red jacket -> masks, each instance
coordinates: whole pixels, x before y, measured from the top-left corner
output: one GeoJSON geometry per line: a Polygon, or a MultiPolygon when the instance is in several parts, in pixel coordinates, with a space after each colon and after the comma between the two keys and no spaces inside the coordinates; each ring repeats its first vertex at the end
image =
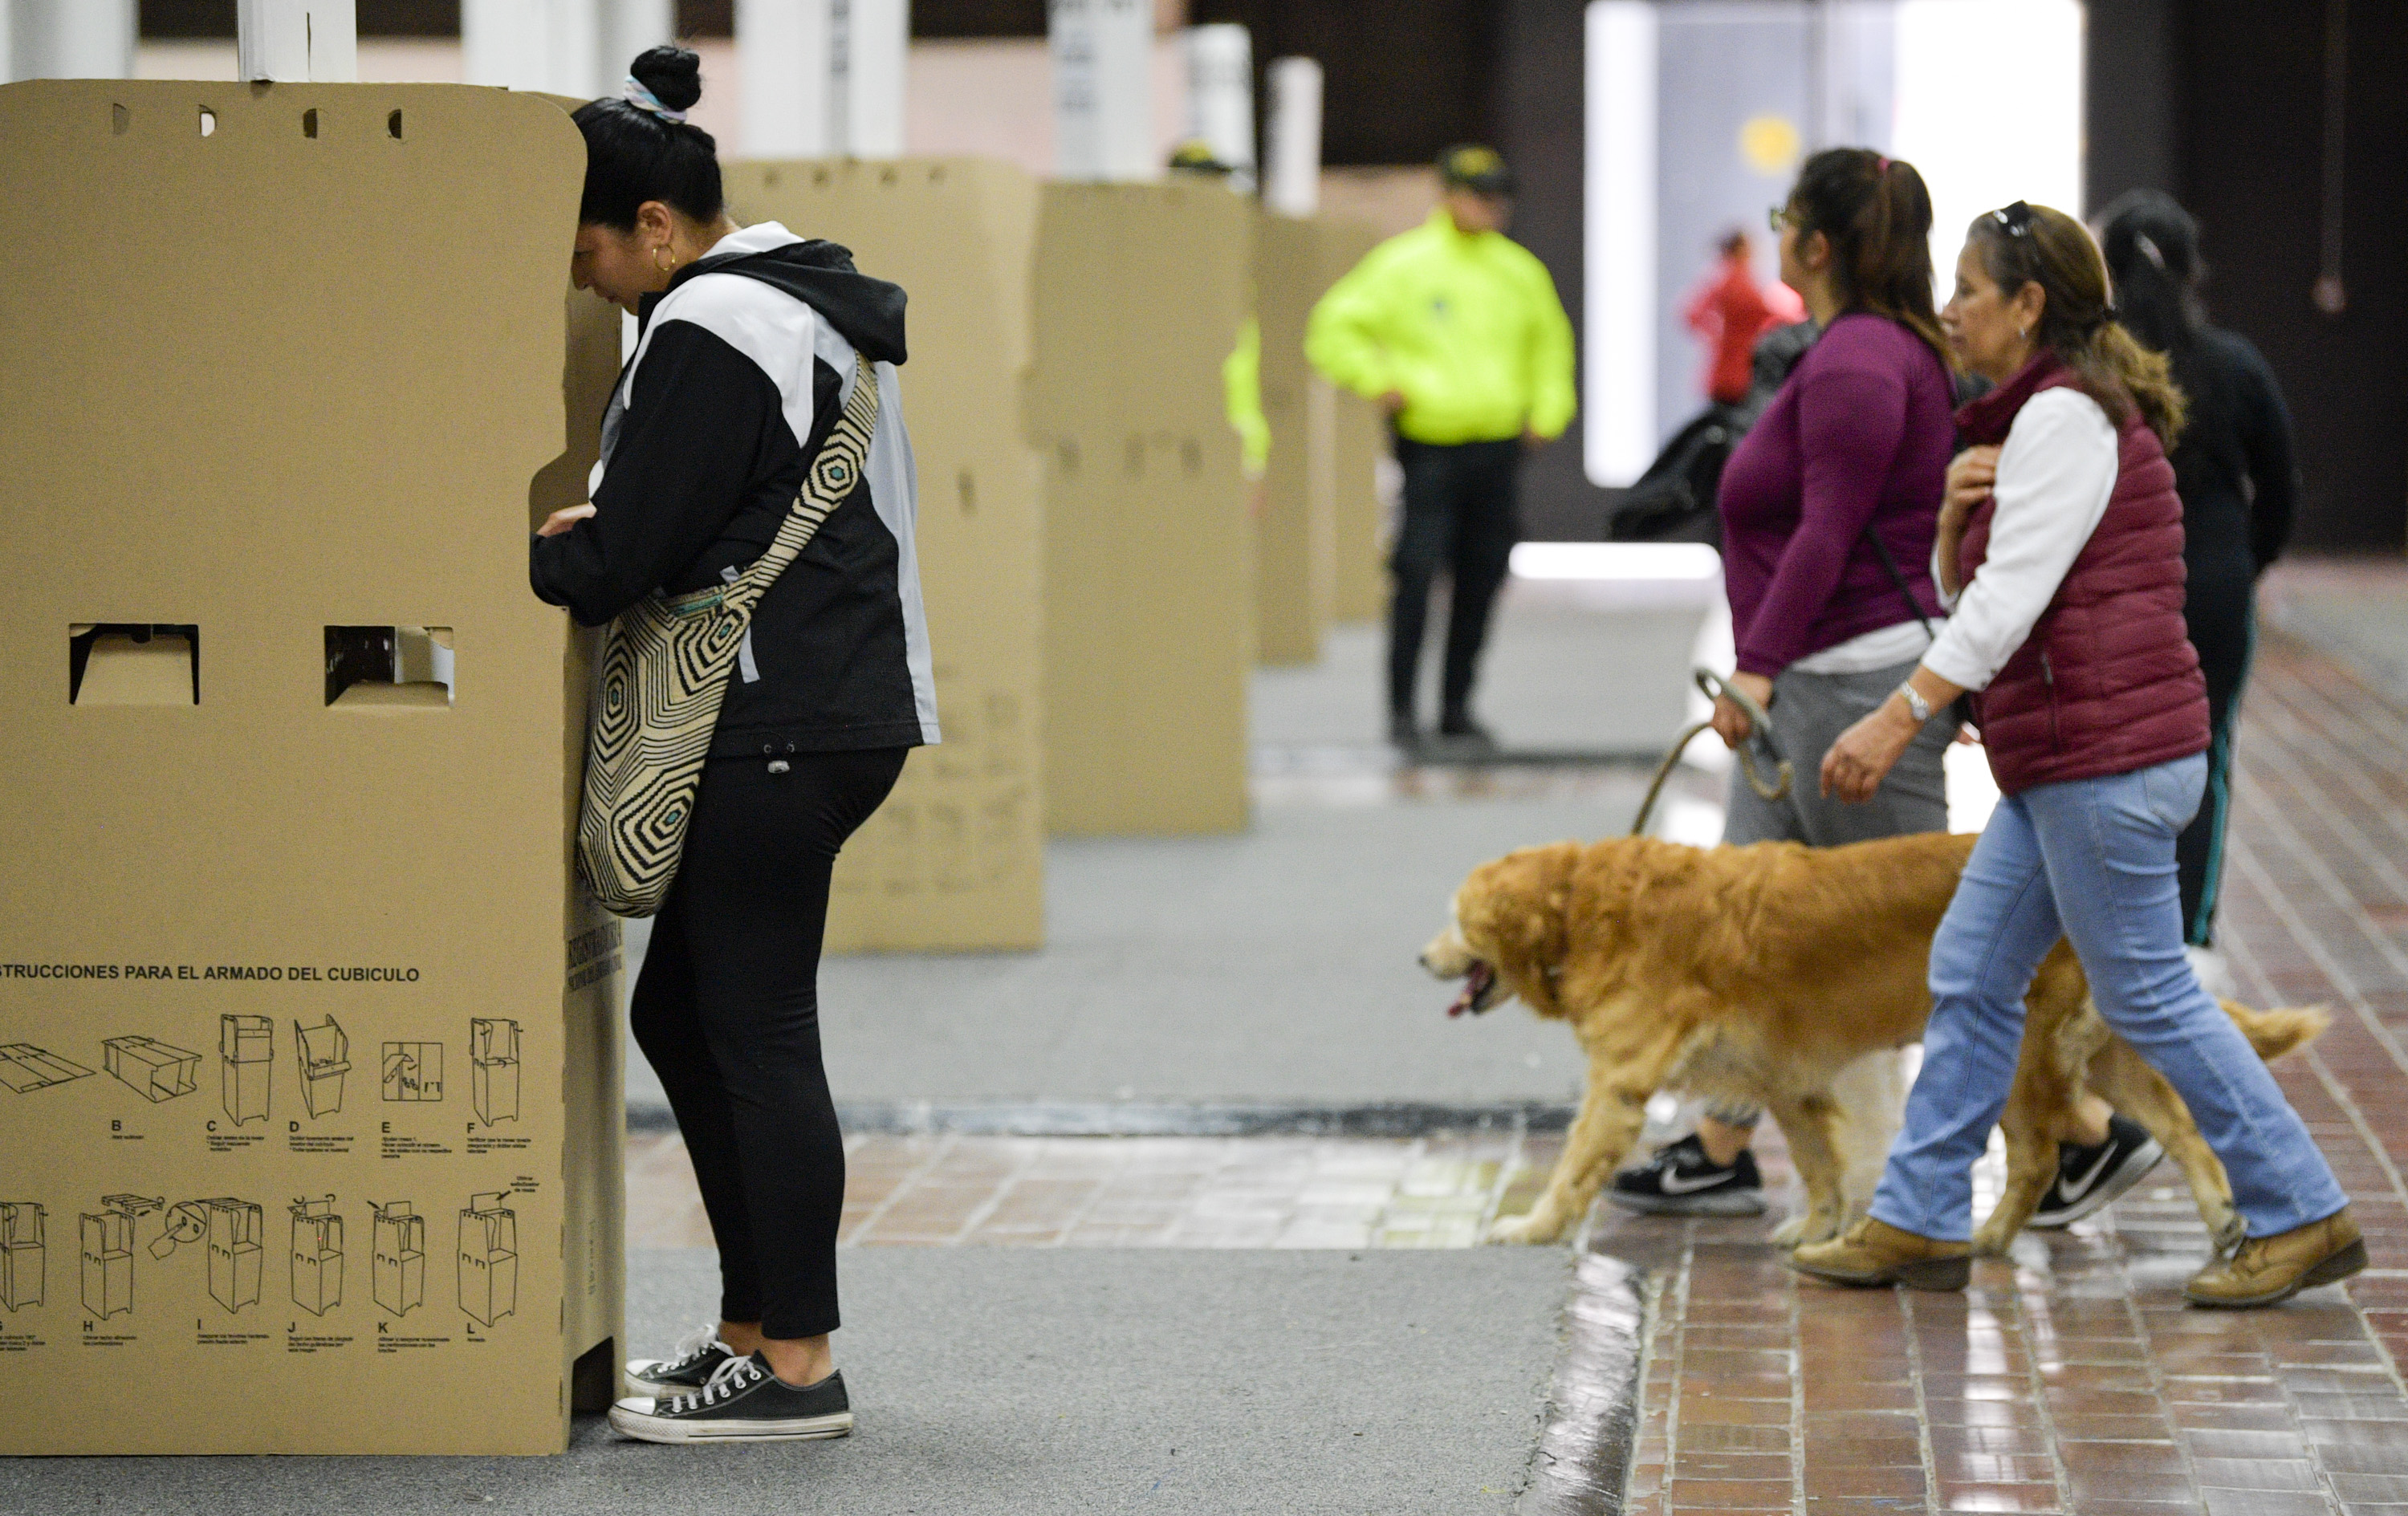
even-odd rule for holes
{"type": "Polygon", "coordinates": [[[1713,345],[1706,387],[1710,396],[1717,402],[1735,405],[1745,399],[1751,388],[1753,350],[1759,336],[1780,322],[1778,312],[1754,279],[1747,262],[1727,256],[1719,275],[1710,277],[1693,293],[1684,310],[1684,321],[1691,330],[1713,345]]]}
{"type": "MultiPolygon", "coordinates": [[[[2207,692],[2185,618],[2184,520],[2172,472],[2157,436],[2136,414],[2119,428],[2119,473],[2104,514],[2028,638],[1976,700],[1976,715],[2000,792],[2011,794],[2037,785],[2128,773],[2204,751],[2210,743],[2207,692]]],[[[2021,405],[2042,390],[2073,384],[2073,377],[2053,354],[2043,353],[2005,384],[1957,411],[1958,426],[1970,444],[2001,444],[2021,405]]],[[[1985,500],[1971,515],[1959,551],[1960,583],[1969,583],[1985,557],[1995,500],[1985,500]]]]}

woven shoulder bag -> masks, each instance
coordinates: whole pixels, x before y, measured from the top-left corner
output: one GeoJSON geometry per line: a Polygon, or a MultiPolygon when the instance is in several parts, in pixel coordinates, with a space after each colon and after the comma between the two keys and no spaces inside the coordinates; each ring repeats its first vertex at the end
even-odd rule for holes
{"type": "Polygon", "coordinates": [[[870,364],[857,357],[853,396],[811,465],[809,476],[771,545],[728,584],[676,596],[650,595],[614,619],[606,632],[590,732],[577,844],[580,873],[600,905],[621,916],[648,917],[657,912],[678,872],[683,840],[732,668],[759,600],[857,484],[879,410],[878,382],[870,364]]]}

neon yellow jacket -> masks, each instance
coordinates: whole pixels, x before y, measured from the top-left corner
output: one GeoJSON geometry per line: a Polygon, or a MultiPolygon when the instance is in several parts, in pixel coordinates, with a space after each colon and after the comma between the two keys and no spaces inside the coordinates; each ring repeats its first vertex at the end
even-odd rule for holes
{"type": "Polygon", "coordinates": [[[1266,470],[1272,437],[1262,402],[1260,378],[1260,331],[1258,318],[1248,315],[1240,328],[1237,344],[1223,365],[1226,410],[1228,422],[1240,439],[1243,472],[1248,479],[1259,479],[1266,470]]]}
{"type": "Polygon", "coordinates": [[[1575,411],[1572,333],[1550,278],[1535,255],[1499,233],[1464,235],[1441,207],[1423,226],[1383,242],[1328,291],[1311,314],[1305,344],[1309,361],[1333,382],[1374,399],[1393,390],[1407,398],[1397,427],[1409,439],[1439,445],[1518,437],[1526,429],[1547,438],[1561,435],[1575,411]]]}

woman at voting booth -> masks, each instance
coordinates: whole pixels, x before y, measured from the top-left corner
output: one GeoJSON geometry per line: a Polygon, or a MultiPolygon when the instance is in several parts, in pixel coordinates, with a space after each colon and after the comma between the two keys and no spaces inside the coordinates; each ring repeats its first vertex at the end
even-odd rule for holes
{"type": "MultiPolygon", "coordinates": [[[[652,909],[641,880],[666,887],[630,1008],[635,1037],[659,1075],[684,1137],[721,1255],[723,1317],[664,1360],[635,1360],[611,1423],[625,1436],[664,1442],[842,1436],[853,1423],[827,1337],[838,1324],[835,1249],[844,1185],[844,1152],[819,1048],[815,980],[836,853],[895,785],[909,748],[939,739],[914,549],[914,478],[895,370],[906,358],[903,290],[855,271],[848,250],[767,222],[740,229],[726,216],[713,139],[684,118],[701,93],[696,55],[666,46],[639,56],[620,98],[593,101],[574,114],[590,154],[572,265],[574,282],[638,316],[641,334],[607,411],[588,503],[553,514],[531,545],[534,592],[590,625],[610,624],[580,861],[606,904],[652,909]],[[597,773],[638,749],[674,747],[676,712],[649,708],[663,677],[632,624],[724,627],[725,660],[671,668],[717,716],[695,726],[683,791],[637,824],[595,826],[597,773]],[[640,730],[605,753],[622,664],[640,730]]],[[[648,790],[599,796],[623,820],[648,790]]]]}

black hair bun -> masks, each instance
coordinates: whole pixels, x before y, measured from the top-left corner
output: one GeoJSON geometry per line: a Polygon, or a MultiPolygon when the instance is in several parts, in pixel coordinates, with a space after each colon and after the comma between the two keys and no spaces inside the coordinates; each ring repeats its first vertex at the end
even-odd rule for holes
{"type": "Polygon", "coordinates": [[[635,58],[628,72],[668,109],[681,111],[691,108],[702,94],[699,57],[695,52],[671,44],[653,47],[635,58]]]}

